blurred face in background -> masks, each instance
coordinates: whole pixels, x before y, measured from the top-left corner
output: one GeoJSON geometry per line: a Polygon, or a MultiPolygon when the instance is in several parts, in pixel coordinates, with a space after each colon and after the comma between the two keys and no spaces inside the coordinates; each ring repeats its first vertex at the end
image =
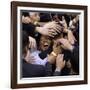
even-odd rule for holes
{"type": "Polygon", "coordinates": [[[36,22],[40,21],[40,17],[38,12],[29,12],[30,18],[33,22],[38,21],[36,22]]]}
{"type": "Polygon", "coordinates": [[[44,36],[42,35],[40,39],[39,47],[40,45],[40,50],[44,51],[48,49],[50,47],[51,43],[52,42],[48,36],[44,36]]]}

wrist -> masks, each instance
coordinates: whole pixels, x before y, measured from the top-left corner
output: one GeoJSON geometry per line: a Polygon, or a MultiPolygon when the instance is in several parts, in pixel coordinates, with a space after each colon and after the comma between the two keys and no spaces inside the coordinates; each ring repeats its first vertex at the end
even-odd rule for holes
{"type": "Polygon", "coordinates": [[[60,67],[56,67],[55,71],[61,72],[61,68],[60,67]]]}

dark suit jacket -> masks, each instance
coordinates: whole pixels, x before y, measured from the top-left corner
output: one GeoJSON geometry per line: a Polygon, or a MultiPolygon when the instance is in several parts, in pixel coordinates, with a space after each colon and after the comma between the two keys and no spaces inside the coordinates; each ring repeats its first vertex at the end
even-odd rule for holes
{"type": "Polygon", "coordinates": [[[29,24],[22,23],[22,29],[29,35],[27,36],[31,36],[34,37],[35,33],[35,28],[36,28],[34,24],[31,23],[29,24]]]}
{"type": "Polygon", "coordinates": [[[46,72],[44,66],[32,64],[28,63],[23,59],[22,64],[22,76],[25,77],[41,77],[46,75],[46,72]]]}
{"type": "Polygon", "coordinates": [[[61,75],[60,74],[60,72],[57,72],[57,71],[53,73],[52,69],[52,65],[51,64],[47,62],[45,66],[33,64],[27,63],[23,58],[22,63],[22,77],[39,77],[50,76],[54,76],[52,75],[57,76],[61,75]]]}

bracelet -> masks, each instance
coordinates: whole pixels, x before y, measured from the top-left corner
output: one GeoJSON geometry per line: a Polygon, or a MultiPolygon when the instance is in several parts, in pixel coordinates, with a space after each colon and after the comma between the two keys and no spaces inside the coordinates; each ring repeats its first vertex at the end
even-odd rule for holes
{"type": "Polygon", "coordinates": [[[52,52],[50,53],[54,56],[56,56],[58,55],[54,52],[52,52]]]}

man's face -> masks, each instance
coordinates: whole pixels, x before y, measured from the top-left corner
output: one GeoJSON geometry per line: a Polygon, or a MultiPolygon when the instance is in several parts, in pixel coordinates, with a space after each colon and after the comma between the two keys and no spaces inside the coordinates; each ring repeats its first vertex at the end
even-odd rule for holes
{"type": "Polygon", "coordinates": [[[40,49],[43,51],[47,50],[50,46],[51,45],[51,41],[48,36],[41,36],[39,46],[40,44],[40,49]]]}
{"type": "Polygon", "coordinates": [[[38,12],[30,12],[29,15],[30,13],[30,18],[35,22],[36,21],[40,21],[40,17],[38,12]]]}

